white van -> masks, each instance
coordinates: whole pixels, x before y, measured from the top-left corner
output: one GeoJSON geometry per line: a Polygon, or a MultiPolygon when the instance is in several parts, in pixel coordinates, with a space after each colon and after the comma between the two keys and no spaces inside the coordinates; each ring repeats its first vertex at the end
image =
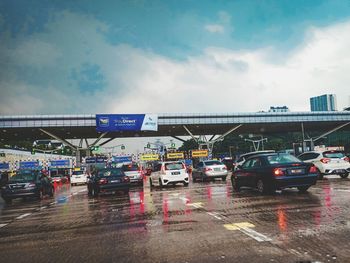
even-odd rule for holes
{"type": "Polygon", "coordinates": [[[189,182],[189,176],[187,172],[186,171],[186,167],[184,163],[177,161],[172,161],[168,162],[161,162],[155,165],[154,171],[151,173],[150,178],[150,186],[157,185],[161,187],[164,186],[171,184],[183,183],[185,185],[183,186],[188,186],[189,182]]]}
{"type": "Polygon", "coordinates": [[[73,187],[73,185],[82,184],[86,184],[87,182],[87,174],[82,170],[76,170],[78,171],[73,171],[73,173],[72,173],[70,182],[73,187]]]}

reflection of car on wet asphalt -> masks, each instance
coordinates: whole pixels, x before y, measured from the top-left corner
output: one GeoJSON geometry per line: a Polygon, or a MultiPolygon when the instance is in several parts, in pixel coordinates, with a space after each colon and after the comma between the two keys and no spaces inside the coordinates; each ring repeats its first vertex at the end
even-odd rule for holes
{"type": "Polygon", "coordinates": [[[155,166],[150,176],[150,186],[157,185],[161,187],[164,186],[171,184],[174,185],[178,183],[182,183],[185,185],[183,186],[188,186],[189,182],[189,177],[187,172],[186,171],[186,167],[184,163],[175,161],[173,162],[161,162],[156,165],[155,166]]]}
{"type": "Polygon", "coordinates": [[[7,203],[11,203],[13,199],[17,198],[34,197],[41,199],[46,195],[53,196],[54,192],[53,187],[50,181],[46,176],[42,177],[40,171],[32,170],[19,170],[15,175],[11,176],[5,186],[1,187],[1,196],[7,203]]]}
{"type": "Polygon", "coordinates": [[[316,151],[306,152],[297,157],[305,162],[312,163],[316,166],[320,174],[318,179],[322,179],[324,175],[329,175],[333,174],[340,175],[341,178],[347,178],[350,173],[350,167],[349,158],[343,153],[345,152],[334,150],[329,151],[317,152],[316,151]]]}
{"type": "Polygon", "coordinates": [[[239,191],[241,187],[245,186],[250,187],[257,188],[259,192],[265,194],[274,192],[278,189],[297,187],[300,192],[306,192],[310,186],[316,184],[318,173],[317,168],[312,164],[303,162],[290,154],[270,153],[271,154],[266,154],[254,156],[246,160],[231,176],[232,185],[236,191],[239,191]]]}
{"type": "Polygon", "coordinates": [[[193,169],[192,173],[192,177],[193,181],[209,179],[221,178],[223,181],[227,181],[226,180],[228,173],[226,165],[219,161],[213,160],[207,160],[209,161],[205,161],[199,162],[195,169],[193,169]]]}
{"type": "Polygon", "coordinates": [[[68,182],[68,181],[67,177],[61,174],[57,174],[53,176],[51,176],[51,179],[52,183],[63,183],[63,184],[68,182]]]}
{"type": "Polygon", "coordinates": [[[143,172],[138,164],[134,163],[129,163],[131,164],[124,164],[122,167],[123,172],[124,170],[125,175],[129,177],[130,181],[132,184],[134,183],[138,185],[143,185],[143,180],[144,176],[143,172]]]}
{"type": "Polygon", "coordinates": [[[89,196],[97,196],[101,193],[107,192],[122,191],[125,193],[128,193],[130,188],[130,178],[127,176],[125,174],[121,168],[107,168],[98,170],[95,174],[88,179],[87,187],[89,196]]]}

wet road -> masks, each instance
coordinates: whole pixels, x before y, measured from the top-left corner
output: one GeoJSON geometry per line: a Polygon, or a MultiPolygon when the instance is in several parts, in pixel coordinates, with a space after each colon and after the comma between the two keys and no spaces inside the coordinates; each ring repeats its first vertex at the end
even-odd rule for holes
{"type": "Polygon", "coordinates": [[[40,201],[32,200],[15,200],[12,205],[5,205],[0,198],[0,262],[185,262],[350,262],[350,180],[334,176],[318,182],[307,194],[300,194],[295,190],[287,190],[271,196],[260,196],[256,191],[245,189],[239,193],[233,192],[229,179],[226,184],[222,181],[191,183],[188,187],[178,186],[150,190],[148,183],[142,188],[133,188],[129,195],[117,194],[104,195],[97,198],[88,198],[85,186],[63,186],[58,189],[54,198],[40,201]]]}

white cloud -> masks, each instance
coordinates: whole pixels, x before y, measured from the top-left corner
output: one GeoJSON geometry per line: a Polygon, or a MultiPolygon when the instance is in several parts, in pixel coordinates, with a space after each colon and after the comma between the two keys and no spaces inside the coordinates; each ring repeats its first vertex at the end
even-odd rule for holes
{"type": "Polygon", "coordinates": [[[223,33],[224,31],[224,27],[222,25],[216,24],[209,24],[205,26],[205,29],[211,33],[223,33]]]}
{"type": "Polygon", "coordinates": [[[350,34],[350,22],[338,24],[323,28],[309,28],[305,40],[295,50],[284,54],[277,62],[276,57],[281,57],[281,51],[270,47],[254,50],[234,50],[209,47],[199,56],[188,57],[187,61],[177,61],[146,51],[125,45],[113,45],[106,42],[103,32],[109,30],[106,25],[91,17],[65,12],[60,17],[59,22],[51,22],[44,33],[32,35],[28,44],[25,40],[17,42],[7,60],[11,61],[0,80],[1,95],[0,100],[0,113],[6,114],[65,113],[133,113],[192,112],[234,112],[266,110],[271,106],[287,106],[294,111],[309,111],[309,97],[329,93],[337,94],[339,110],[348,103],[350,76],[350,34]],[[79,69],[85,62],[98,66],[105,79],[106,87],[91,93],[81,93],[75,81],[71,79],[71,69],[79,69]],[[33,67],[36,71],[36,82],[32,83],[16,73],[17,67],[23,65],[27,68],[33,67]],[[47,80],[42,83],[38,82],[41,76],[47,80]]]}

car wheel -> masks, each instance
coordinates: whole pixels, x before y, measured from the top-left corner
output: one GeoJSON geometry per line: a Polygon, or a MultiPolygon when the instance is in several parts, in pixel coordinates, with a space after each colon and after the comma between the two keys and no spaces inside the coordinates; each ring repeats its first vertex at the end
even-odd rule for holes
{"type": "Polygon", "coordinates": [[[340,177],[344,179],[348,177],[350,175],[347,173],[343,173],[345,174],[340,174],[340,177]]]}
{"type": "Polygon", "coordinates": [[[41,188],[38,193],[37,198],[40,200],[42,200],[44,195],[43,192],[43,191],[41,188]]]}
{"type": "Polygon", "coordinates": [[[268,187],[262,179],[259,179],[256,184],[257,190],[258,188],[259,193],[264,194],[268,194],[273,192],[273,189],[269,188],[268,187]]]}
{"type": "Polygon", "coordinates": [[[301,187],[297,187],[300,193],[306,193],[308,190],[310,186],[299,186],[301,187]]]}
{"type": "Polygon", "coordinates": [[[159,185],[162,189],[163,185],[162,180],[159,178],[159,185]]]}
{"type": "Polygon", "coordinates": [[[222,181],[224,181],[225,183],[226,179],[226,176],[224,176],[223,178],[222,176],[222,181]]]}
{"type": "Polygon", "coordinates": [[[231,179],[232,186],[235,191],[238,192],[241,190],[240,187],[239,183],[238,183],[237,179],[235,180],[234,178],[232,181],[231,179]]]}
{"type": "Polygon", "coordinates": [[[154,187],[153,186],[152,179],[150,177],[149,180],[150,188],[154,187]]]}
{"type": "Polygon", "coordinates": [[[52,197],[53,197],[54,193],[53,187],[51,187],[49,192],[49,196],[52,197]]]}
{"type": "Polygon", "coordinates": [[[96,190],[93,186],[92,189],[92,195],[93,197],[97,197],[98,195],[98,191],[96,191],[96,190]]]}
{"type": "Polygon", "coordinates": [[[183,186],[188,186],[190,184],[186,182],[182,183],[185,185],[183,186]]]}
{"type": "Polygon", "coordinates": [[[122,192],[126,195],[129,194],[129,189],[126,189],[122,192]]]}
{"type": "Polygon", "coordinates": [[[320,170],[317,168],[318,176],[318,180],[323,180],[324,176],[324,174],[322,174],[320,170]]]}

